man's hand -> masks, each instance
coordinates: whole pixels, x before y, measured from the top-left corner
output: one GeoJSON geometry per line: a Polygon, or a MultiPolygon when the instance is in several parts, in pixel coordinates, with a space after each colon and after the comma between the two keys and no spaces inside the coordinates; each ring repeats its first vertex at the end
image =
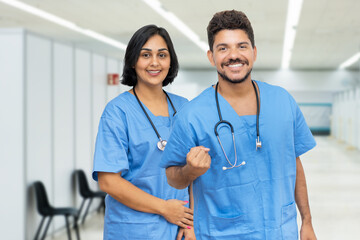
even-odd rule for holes
{"type": "Polygon", "coordinates": [[[167,178],[169,185],[175,188],[179,189],[183,189],[187,187],[198,177],[202,175],[210,168],[211,162],[211,156],[207,153],[211,150],[202,146],[198,146],[190,149],[187,155],[186,160],[186,164],[182,166],[171,166],[166,169],[167,178]]]}
{"type": "Polygon", "coordinates": [[[202,146],[199,146],[191,148],[187,155],[186,160],[187,162],[186,167],[189,175],[192,179],[196,179],[198,177],[202,175],[210,168],[211,162],[211,158],[209,154],[207,153],[211,150],[208,148],[206,148],[202,146]]]}
{"type": "Polygon", "coordinates": [[[317,239],[311,223],[309,223],[303,222],[300,231],[300,239],[303,240],[315,240],[317,239]]]}

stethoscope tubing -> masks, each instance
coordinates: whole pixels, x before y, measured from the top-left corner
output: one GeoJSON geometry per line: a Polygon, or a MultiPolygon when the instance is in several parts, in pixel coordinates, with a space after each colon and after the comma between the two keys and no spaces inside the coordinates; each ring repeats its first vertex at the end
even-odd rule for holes
{"type": "MultiPolygon", "coordinates": [[[[214,128],[214,132],[217,138],[225,157],[230,167],[225,167],[225,166],[221,169],[226,170],[228,170],[237,167],[239,167],[246,164],[245,160],[238,165],[237,164],[237,158],[236,147],[234,129],[232,125],[229,121],[223,120],[219,103],[218,96],[218,83],[217,82],[215,90],[215,95],[217,110],[219,118],[219,121],[215,124],[214,128]],[[233,143],[235,157],[234,164],[231,163],[229,159],[221,142],[217,129],[220,124],[225,124],[229,126],[231,131],[233,143]]],[[[254,81],[252,81],[252,84],[254,88],[256,96],[257,107],[256,126],[257,137],[256,144],[256,148],[261,147],[261,143],[259,139],[260,138],[259,123],[260,107],[260,103],[257,89],[255,85],[254,81]],[[260,144],[260,146],[257,145],[260,144]]]]}
{"type": "MultiPolygon", "coordinates": [[[[234,129],[231,123],[225,120],[223,120],[219,103],[218,96],[218,83],[217,82],[215,92],[215,96],[217,108],[218,115],[219,117],[219,121],[215,124],[214,131],[216,136],[218,136],[218,132],[217,129],[219,125],[223,123],[227,124],[230,128],[232,133],[234,133],[234,129]]],[[[257,105],[256,122],[256,126],[257,138],[261,137],[260,136],[259,124],[260,108],[260,103],[257,89],[256,88],[254,81],[252,81],[252,84],[254,88],[255,92],[257,105]]]]}
{"type": "MultiPolygon", "coordinates": [[[[160,142],[164,141],[163,140],[160,135],[157,129],[152,121],[150,117],[143,106],[143,105],[139,99],[137,95],[135,90],[135,86],[134,85],[133,91],[136,98],[139,104],[151,125],[157,136],[160,142]]],[[[165,94],[171,105],[174,112],[173,116],[175,116],[175,115],[177,112],[170,98],[165,90],[162,91],[165,93],[165,94]]]]}

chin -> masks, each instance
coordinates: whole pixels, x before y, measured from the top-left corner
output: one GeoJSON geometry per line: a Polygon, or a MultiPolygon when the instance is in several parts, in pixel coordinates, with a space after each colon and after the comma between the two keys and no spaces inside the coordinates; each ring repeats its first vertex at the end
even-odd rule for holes
{"type": "Polygon", "coordinates": [[[250,69],[245,76],[237,76],[231,77],[231,78],[226,75],[226,73],[220,73],[218,70],[218,73],[222,79],[228,82],[235,84],[242,83],[246,81],[246,79],[248,79],[251,73],[252,69],[250,69]]]}

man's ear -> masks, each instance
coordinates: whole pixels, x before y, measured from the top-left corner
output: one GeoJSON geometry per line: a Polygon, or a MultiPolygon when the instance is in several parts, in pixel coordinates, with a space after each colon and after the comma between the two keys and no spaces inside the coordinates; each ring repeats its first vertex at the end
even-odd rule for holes
{"type": "Polygon", "coordinates": [[[210,50],[207,51],[207,56],[212,66],[215,66],[215,62],[213,58],[213,52],[210,50]]]}
{"type": "Polygon", "coordinates": [[[257,49],[255,45],[254,47],[254,61],[256,61],[257,57],[257,49]]]}

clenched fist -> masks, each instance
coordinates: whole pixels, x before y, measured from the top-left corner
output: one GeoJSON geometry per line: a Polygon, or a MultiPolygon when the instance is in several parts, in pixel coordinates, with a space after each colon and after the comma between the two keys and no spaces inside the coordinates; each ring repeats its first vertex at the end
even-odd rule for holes
{"type": "Polygon", "coordinates": [[[208,148],[206,148],[202,146],[199,146],[191,148],[187,155],[186,160],[187,162],[186,167],[188,168],[188,172],[194,180],[195,179],[202,175],[210,168],[211,162],[211,158],[209,154],[207,153],[211,150],[208,148]]]}

